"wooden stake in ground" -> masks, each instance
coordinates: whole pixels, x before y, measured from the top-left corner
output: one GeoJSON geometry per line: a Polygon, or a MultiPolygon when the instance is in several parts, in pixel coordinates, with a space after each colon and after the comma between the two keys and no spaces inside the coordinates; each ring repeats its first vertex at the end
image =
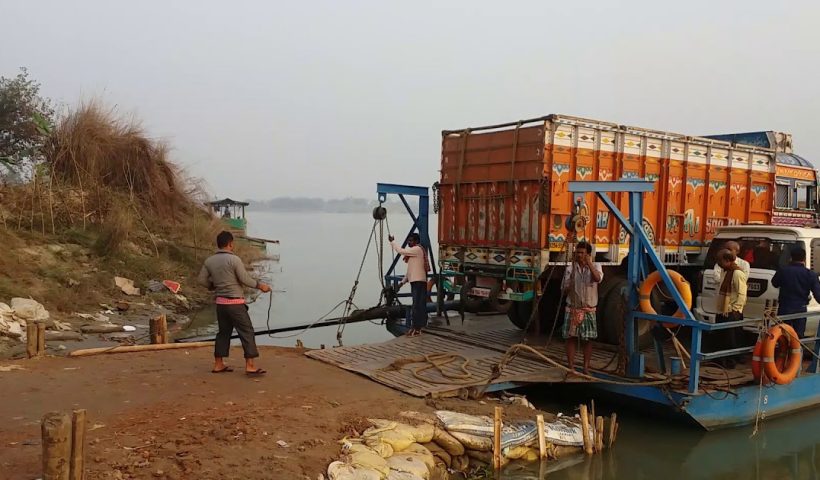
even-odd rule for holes
{"type": "Polygon", "coordinates": [[[595,404],[594,399],[592,399],[589,414],[589,420],[592,430],[591,442],[594,449],[597,442],[598,434],[597,430],[595,404]]]}
{"type": "Polygon", "coordinates": [[[43,480],[69,480],[71,448],[72,426],[71,419],[67,413],[50,412],[43,417],[41,426],[42,438],[42,448],[43,480]]]}
{"type": "Polygon", "coordinates": [[[37,356],[45,356],[45,347],[46,325],[43,323],[36,323],[37,331],[37,356]]]}
{"type": "Polygon", "coordinates": [[[154,345],[161,343],[159,335],[159,317],[149,318],[149,333],[150,343],[154,345]]]}
{"type": "Polygon", "coordinates": [[[599,453],[603,451],[604,438],[604,420],[603,416],[597,416],[596,419],[595,450],[599,453]]]}
{"type": "Polygon", "coordinates": [[[158,329],[159,343],[163,344],[167,344],[168,342],[167,318],[165,314],[161,314],[158,319],[158,329]]]}
{"type": "Polygon", "coordinates": [[[86,418],[86,409],[73,410],[72,423],[72,438],[71,447],[70,470],[69,480],[85,480],[84,457],[86,418]]]}
{"type": "Polygon", "coordinates": [[[584,451],[589,455],[593,454],[592,442],[590,438],[589,431],[590,426],[587,405],[583,404],[580,407],[580,413],[584,451]]]}
{"type": "Polygon", "coordinates": [[[494,424],[493,447],[493,466],[495,470],[500,470],[501,466],[501,440],[502,418],[502,408],[497,406],[494,408],[494,424]]]}
{"type": "Polygon", "coordinates": [[[29,320],[26,324],[27,346],[27,357],[30,358],[37,356],[37,348],[38,342],[37,327],[35,323],[29,320]]]}
{"type": "Polygon", "coordinates": [[[615,438],[615,430],[617,423],[617,414],[613,412],[611,415],[610,420],[609,427],[608,448],[612,448],[615,438]]]}
{"type": "Polygon", "coordinates": [[[543,415],[540,414],[536,416],[538,432],[539,450],[539,458],[543,460],[546,458],[546,451],[545,428],[544,419],[543,415]]]}

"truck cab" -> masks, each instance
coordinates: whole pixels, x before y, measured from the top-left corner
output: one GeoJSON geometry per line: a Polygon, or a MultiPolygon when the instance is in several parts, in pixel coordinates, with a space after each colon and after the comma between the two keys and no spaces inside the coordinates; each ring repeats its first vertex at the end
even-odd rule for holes
{"type": "MultiPolygon", "coordinates": [[[[750,272],[747,291],[748,299],[744,311],[744,318],[762,318],[766,302],[778,300],[778,289],[771,285],[771,281],[778,268],[789,265],[792,248],[802,248],[807,252],[806,267],[820,275],[820,228],[811,228],[763,225],[740,225],[720,228],[712,241],[705,260],[701,288],[694,311],[696,318],[713,323],[717,315],[716,303],[719,291],[719,285],[714,276],[714,268],[717,254],[723,247],[726,242],[733,240],[739,243],[741,247],[739,256],[750,263],[750,272]]],[[[817,331],[818,320],[808,321],[806,335],[813,335],[817,331]]],[[[820,305],[812,295],[807,307],[809,312],[820,310],[820,305]]]]}

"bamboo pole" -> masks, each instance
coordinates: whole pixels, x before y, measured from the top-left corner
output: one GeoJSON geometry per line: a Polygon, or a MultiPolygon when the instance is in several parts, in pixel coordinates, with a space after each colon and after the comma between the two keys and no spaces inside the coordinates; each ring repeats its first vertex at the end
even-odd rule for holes
{"type": "Polygon", "coordinates": [[[584,451],[590,456],[593,452],[592,445],[589,433],[590,426],[587,405],[583,404],[580,407],[580,415],[582,427],[582,432],[584,451]]]}
{"type": "Polygon", "coordinates": [[[501,440],[502,418],[502,407],[496,406],[494,410],[493,455],[493,466],[496,471],[500,470],[501,466],[501,440]]]}
{"type": "Polygon", "coordinates": [[[538,432],[539,450],[539,458],[543,460],[546,458],[546,449],[545,428],[544,419],[543,415],[540,414],[536,416],[538,432]]]}
{"type": "Polygon", "coordinates": [[[84,452],[85,444],[86,414],[86,409],[73,410],[72,423],[72,438],[70,464],[70,480],[85,480],[84,452]]]}
{"type": "Polygon", "coordinates": [[[604,417],[599,415],[596,419],[596,427],[595,444],[595,448],[598,453],[602,452],[604,447],[604,437],[603,433],[604,429],[604,417]]]}
{"type": "Polygon", "coordinates": [[[45,355],[45,347],[46,325],[40,322],[36,324],[37,332],[37,356],[41,357],[45,355]]]}
{"type": "Polygon", "coordinates": [[[107,353],[121,353],[136,352],[153,351],[174,349],[191,348],[213,346],[214,342],[191,342],[189,343],[176,343],[153,345],[115,346],[117,347],[105,347],[85,349],[73,351],[69,353],[68,357],[79,357],[107,353]]]}
{"type": "Polygon", "coordinates": [[[594,449],[597,442],[598,435],[596,421],[596,417],[595,404],[594,399],[592,399],[589,414],[589,420],[592,431],[592,436],[590,440],[594,449]]]}
{"type": "Polygon", "coordinates": [[[37,333],[37,327],[35,323],[29,320],[26,324],[27,346],[26,352],[28,358],[34,358],[37,354],[37,346],[38,342],[37,333]]]}
{"type": "Polygon", "coordinates": [[[50,412],[44,416],[41,423],[43,480],[69,480],[71,445],[71,419],[67,413],[50,412]]]}
{"type": "Polygon", "coordinates": [[[610,420],[609,427],[608,448],[612,448],[615,438],[615,430],[617,423],[617,414],[613,412],[611,415],[610,420]]]}

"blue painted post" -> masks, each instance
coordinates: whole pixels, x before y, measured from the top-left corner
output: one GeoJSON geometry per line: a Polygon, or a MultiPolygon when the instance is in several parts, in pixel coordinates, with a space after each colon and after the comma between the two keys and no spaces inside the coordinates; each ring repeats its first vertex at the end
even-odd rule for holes
{"type": "Polygon", "coordinates": [[[670,357],[670,375],[677,375],[681,373],[682,369],[682,359],[679,357],[670,357]]]}
{"type": "Polygon", "coordinates": [[[817,369],[818,365],[818,358],[820,355],[820,339],[815,340],[814,349],[813,348],[814,354],[809,369],[810,373],[818,373],[817,369]]]}
{"type": "Polygon", "coordinates": [[[689,393],[693,394],[697,393],[699,385],[699,377],[700,361],[699,357],[701,348],[702,330],[697,326],[692,328],[692,336],[690,352],[691,356],[690,360],[689,389],[689,393]]]}
{"type": "Polygon", "coordinates": [[[663,343],[658,337],[653,335],[653,339],[656,352],[658,357],[659,367],[661,372],[666,372],[666,368],[665,359],[663,352],[663,343]]]}
{"type": "MultiPolygon", "coordinates": [[[[642,355],[637,351],[636,340],[636,326],[634,313],[638,306],[638,286],[640,281],[641,259],[641,242],[638,235],[632,235],[629,239],[628,279],[629,311],[625,333],[627,357],[629,361],[627,372],[628,376],[639,378],[644,373],[642,368],[643,362],[642,355]]],[[[629,192],[629,220],[634,233],[641,227],[640,220],[641,192],[629,192]]]]}

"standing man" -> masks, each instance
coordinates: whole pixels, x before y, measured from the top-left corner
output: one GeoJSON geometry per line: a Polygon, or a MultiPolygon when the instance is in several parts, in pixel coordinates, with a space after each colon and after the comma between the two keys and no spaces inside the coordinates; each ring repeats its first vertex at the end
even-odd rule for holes
{"type": "MultiPolygon", "coordinates": [[[[743,312],[747,299],[747,275],[738,263],[740,261],[730,249],[723,249],[718,254],[718,264],[722,272],[722,279],[720,284],[717,307],[720,312],[716,318],[716,323],[730,322],[743,320],[743,312]]],[[[725,349],[731,349],[739,347],[738,331],[735,327],[721,331],[711,332],[709,336],[716,337],[714,350],[725,349]]],[[[723,361],[725,367],[734,368],[734,360],[726,357],[723,361]]]]}
{"type": "Polygon", "coordinates": [[[412,328],[407,332],[407,336],[415,336],[421,334],[422,330],[427,324],[427,312],[426,308],[427,290],[427,273],[430,269],[425,250],[420,241],[420,235],[413,233],[408,236],[408,248],[403,248],[397,243],[392,235],[388,237],[391,247],[399,254],[404,256],[404,260],[407,265],[407,272],[399,286],[410,282],[412,298],[412,328]]]}
{"type": "MultiPolygon", "coordinates": [[[[778,315],[783,315],[806,312],[810,293],[814,296],[815,300],[820,301],[820,281],[817,274],[805,266],[806,251],[799,247],[791,247],[791,263],[779,269],[772,279],[772,286],[779,288],[778,303],[778,315]]],[[[805,337],[806,319],[802,318],[785,322],[793,327],[799,338],[805,337]]]]}
{"type": "MultiPolygon", "coordinates": [[[[744,273],[748,280],[750,273],[750,263],[739,256],[740,252],[740,245],[737,241],[730,240],[723,245],[723,249],[728,250],[736,257],[735,263],[744,273]]],[[[713,271],[715,282],[719,284],[722,283],[724,271],[721,266],[719,258],[716,258],[716,262],[713,271]]]]}
{"type": "Polygon", "coordinates": [[[259,356],[255,340],[254,329],[248,314],[248,308],[245,302],[244,287],[255,288],[265,292],[270,292],[270,286],[256,280],[248,274],[241,259],[233,253],[234,247],[234,238],[230,232],[223,231],[217,235],[217,252],[205,260],[198,279],[199,283],[211,290],[215,290],[218,331],[215,343],[214,364],[213,373],[231,372],[232,368],[224,365],[224,358],[229,356],[230,340],[234,328],[239,335],[245,358],[245,372],[249,375],[260,375],[267,372],[255,366],[254,359],[259,356]]]}
{"type": "Polygon", "coordinates": [[[562,332],[565,342],[568,364],[572,372],[568,375],[574,375],[575,367],[576,344],[580,340],[583,346],[583,372],[589,376],[589,371],[592,348],[591,340],[597,338],[596,312],[598,300],[598,284],[603,280],[603,274],[601,266],[593,261],[591,245],[585,241],[581,241],[575,246],[574,261],[565,271],[562,282],[562,288],[567,299],[567,307],[562,332]]]}

